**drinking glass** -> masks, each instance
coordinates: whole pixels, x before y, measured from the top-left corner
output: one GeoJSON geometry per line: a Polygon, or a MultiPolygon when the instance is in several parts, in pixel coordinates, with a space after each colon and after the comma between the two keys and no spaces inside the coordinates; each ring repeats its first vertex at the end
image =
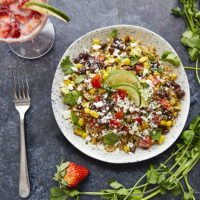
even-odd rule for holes
{"type": "MultiPolygon", "coordinates": [[[[25,36],[21,36],[18,38],[0,38],[0,42],[1,41],[8,43],[10,48],[17,56],[28,59],[33,59],[38,58],[46,54],[52,48],[55,38],[55,31],[53,25],[48,17],[48,13],[46,13],[42,19],[42,21],[39,26],[38,26],[29,34],[25,36]]],[[[49,0],[45,0],[44,3],[49,3],[49,0]]]]}

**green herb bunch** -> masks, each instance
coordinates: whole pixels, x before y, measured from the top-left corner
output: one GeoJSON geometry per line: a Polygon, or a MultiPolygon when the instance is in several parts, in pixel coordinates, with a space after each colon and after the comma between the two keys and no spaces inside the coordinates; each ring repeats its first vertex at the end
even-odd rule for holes
{"type": "Polygon", "coordinates": [[[119,200],[146,200],[151,199],[155,196],[159,194],[163,195],[169,192],[176,196],[182,195],[182,200],[195,200],[194,191],[189,184],[187,178],[188,174],[196,164],[200,158],[200,117],[197,116],[190,125],[188,130],[184,131],[181,135],[182,143],[177,144],[172,152],[170,157],[163,163],[161,163],[156,169],[152,164],[147,171],[136,183],[133,187],[127,189],[124,185],[113,180],[109,182],[111,189],[104,189],[99,192],[81,192],[75,189],[60,188],[58,187],[51,188],[51,193],[50,200],[64,200],[72,197],[78,200],[81,195],[99,195],[102,199],[119,200]],[[187,187],[186,191],[183,186],[183,180],[187,187]],[[168,162],[173,160],[173,164],[171,166],[168,162]]]}
{"type": "Polygon", "coordinates": [[[200,53],[200,12],[197,0],[180,0],[181,5],[182,3],[182,8],[178,7],[176,9],[172,9],[172,13],[178,16],[182,16],[184,19],[186,23],[187,27],[186,31],[183,33],[181,41],[184,46],[188,47],[188,51],[191,61],[196,61],[196,68],[188,67],[184,67],[187,69],[196,69],[196,74],[199,84],[200,82],[200,81],[198,73],[198,64],[200,53]]]}

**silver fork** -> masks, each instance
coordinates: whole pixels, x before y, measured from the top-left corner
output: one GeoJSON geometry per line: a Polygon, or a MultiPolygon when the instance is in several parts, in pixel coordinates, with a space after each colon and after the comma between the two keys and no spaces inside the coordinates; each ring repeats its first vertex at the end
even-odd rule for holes
{"type": "Polygon", "coordinates": [[[20,166],[19,185],[19,196],[22,198],[26,198],[29,196],[30,192],[30,186],[28,170],[27,162],[26,149],[25,137],[24,120],[26,111],[29,109],[30,105],[30,96],[29,87],[26,75],[24,68],[23,68],[21,73],[12,71],[13,83],[14,98],[15,106],[16,110],[19,112],[20,116],[20,166]]]}

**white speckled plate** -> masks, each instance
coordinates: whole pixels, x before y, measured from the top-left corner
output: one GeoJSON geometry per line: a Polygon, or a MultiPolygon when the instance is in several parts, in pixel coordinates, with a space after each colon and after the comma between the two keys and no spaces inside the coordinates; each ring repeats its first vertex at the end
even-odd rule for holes
{"type": "MultiPolygon", "coordinates": [[[[179,136],[185,124],[188,115],[190,102],[190,95],[189,86],[186,74],[182,65],[174,70],[178,75],[177,81],[186,94],[184,98],[181,102],[182,106],[182,110],[180,112],[174,127],[170,131],[166,136],[165,142],[161,145],[153,145],[149,150],[145,150],[138,148],[134,154],[129,154],[120,151],[118,152],[107,153],[99,149],[95,146],[85,144],[85,140],[78,136],[74,134],[72,125],[69,121],[65,120],[62,116],[63,111],[67,109],[62,100],[60,92],[60,85],[62,82],[64,74],[63,73],[59,62],[55,75],[52,87],[51,97],[53,110],[57,123],[65,137],[77,148],[81,151],[89,156],[99,160],[111,163],[132,163],[137,162],[148,159],[154,157],[158,155],[170,147],[176,140],[179,136]]],[[[103,28],[92,31],[81,37],[72,44],[66,51],[63,56],[61,60],[67,56],[70,56],[71,60],[79,55],[79,53],[85,50],[89,49],[92,39],[97,38],[103,41],[106,41],[113,29],[118,29],[119,37],[123,37],[124,35],[128,35],[142,41],[142,44],[147,46],[154,45],[158,54],[162,56],[162,52],[166,50],[170,50],[176,53],[175,51],[168,42],[157,34],[149,30],[140,27],[129,25],[117,25],[103,28]]]]}

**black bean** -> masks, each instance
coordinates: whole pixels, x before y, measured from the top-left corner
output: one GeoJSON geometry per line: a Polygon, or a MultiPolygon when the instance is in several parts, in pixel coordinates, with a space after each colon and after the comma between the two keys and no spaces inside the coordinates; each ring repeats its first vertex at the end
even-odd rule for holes
{"type": "Polygon", "coordinates": [[[180,99],[184,96],[185,96],[185,91],[184,90],[180,90],[175,94],[177,94],[177,98],[180,99]]]}
{"type": "Polygon", "coordinates": [[[115,37],[114,40],[114,42],[119,41],[118,37],[115,37]]]}
{"type": "Polygon", "coordinates": [[[128,43],[130,42],[130,38],[127,36],[126,35],[125,42],[128,43]]]}
{"type": "Polygon", "coordinates": [[[165,129],[161,132],[164,134],[165,134],[169,133],[169,129],[165,129]]]}
{"type": "Polygon", "coordinates": [[[174,81],[172,81],[171,84],[173,86],[176,88],[179,88],[181,86],[174,81]]]}
{"type": "Polygon", "coordinates": [[[164,98],[165,96],[165,92],[158,90],[160,91],[157,91],[156,95],[160,97],[160,98],[164,98]]]}
{"type": "Polygon", "coordinates": [[[78,70],[78,74],[85,74],[86,73],[86,69],[87,68],[83,67],[78,70]]]}
{"type": "Polygon", "coordinates": [[[105,49],[107,46],[107,44],[106,43],[102,43],[101,45],[101,49],[105,49]]]}
{"type": "Polygon", "coordinates": [[[136,146],[135,146],[131,148],[130,150],[133,154],[136,150],[136,146]]]}
{"type": "Polygon", "coordinates": [[[109,50],[110,53],[113,53],[115,49],[112,47],[110,47],[109,50]]]}
{"type": "Polygon", "coordinates": [[[80,52],[79,57],[85,60],[89,57],[89,54],[87,53],[83,53],[85,52],[81,53],[80,52]]]}
{"type": "Polygon", "coordinates": [[[80,62],[81,59],[78,57],[74,59],[74,63],[76,63],[76,64],[80,62]]]}
{"type": "Polygon", "coordinates": [[[98,68],[98,65],[94,63],[94,65],[93,63],[90,67],[90,71],[93,72],[98,68]]]}
{"type": "Polygon", "coordinates": [[[168,81],[166,81],[164,85],[164,86],[169,87],[171,86],[171,83],[168,81]]]}
{"type": "Polygon", "coordinates": [[[81,110],[83,108],[82,105],[78,104],[77,107],[78,110],[81,110]]]}
{"type": "Polygon", "coordinates": [[[119,45],[117,48],[122,51],[124,48],[124,46],[123,45],[119,45]]]}
{"type": "Polygon", "coordinates": [[[165,90],[165,96],[168,97],[170,96],[170,91],[169,90],[165,90]]]}
{"type": "Polygon", "coordinates": [[[174,91],[176,94],[181,90],[179,86],[178,89],[177,87],[174,91]]]}

